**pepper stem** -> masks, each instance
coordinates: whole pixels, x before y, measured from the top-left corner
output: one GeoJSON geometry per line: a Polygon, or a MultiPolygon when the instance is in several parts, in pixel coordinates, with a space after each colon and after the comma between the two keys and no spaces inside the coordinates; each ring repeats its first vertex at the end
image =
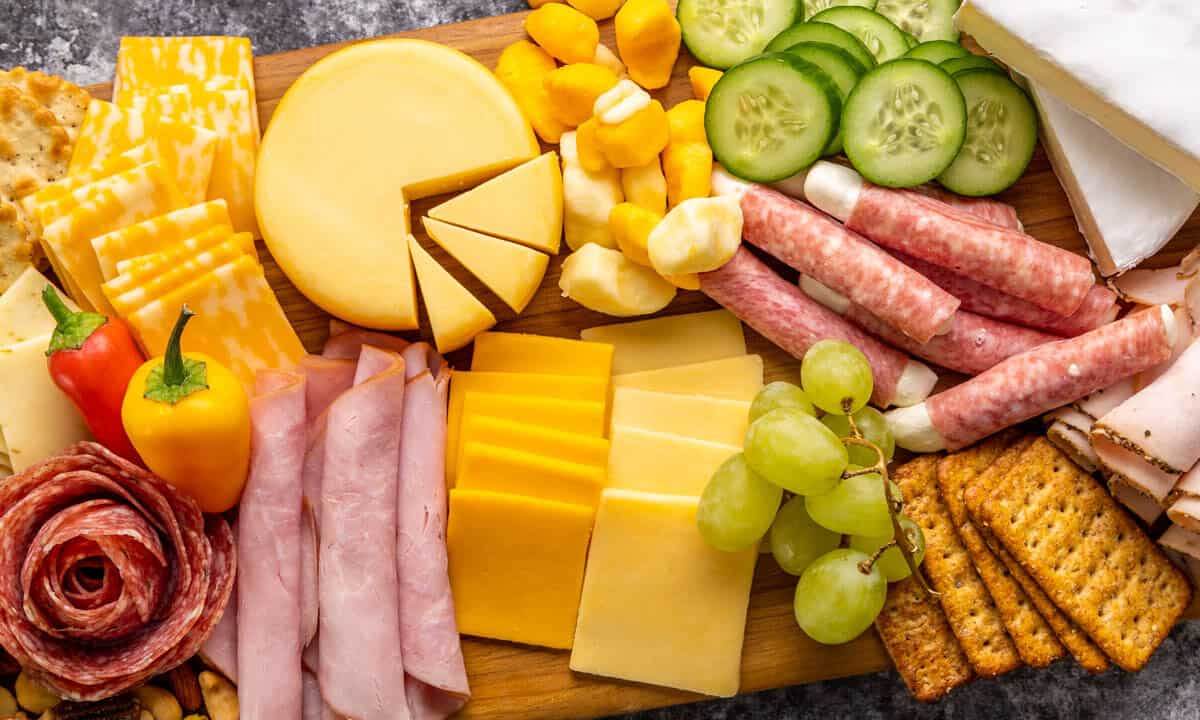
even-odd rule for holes
{"type": "Polygon", "coordinates": [[[75,314],[63,301],[52,285],[47,284],[42,292],[42,298],[44,303],[55,320],[57,325],[62,325],[68,322],[75,314]]]}
{"type": "Polygon", "coordinates": [[[164,355],[162,380],[164,385],[171,386],[180,386],[186,381],[186,375],[183,355],[181,347],[182,334],[188,322],[196,314],[185,304],[182,308],[179,316],[170,336],[164,355]]]}

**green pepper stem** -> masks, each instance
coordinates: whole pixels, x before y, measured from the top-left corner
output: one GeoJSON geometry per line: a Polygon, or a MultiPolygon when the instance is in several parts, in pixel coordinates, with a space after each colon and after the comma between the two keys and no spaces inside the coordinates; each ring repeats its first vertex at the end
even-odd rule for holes
{"type": "Polygon", "coordinates": [[[166,386],[178,386],[183,384],[186,378],[183,355],[181,347],[182,334],[187,323],[196,314],[185,304],[182,308],[179,316],[170,336],[165,352],[162,381],[166,386]]]}
{"type": "Polygon", "coordinates": [[[63,301],[52,285],[47,284],[42,292],[42,298],[44,303],[59,326],[69,321],[75,314],[63,301]]]}

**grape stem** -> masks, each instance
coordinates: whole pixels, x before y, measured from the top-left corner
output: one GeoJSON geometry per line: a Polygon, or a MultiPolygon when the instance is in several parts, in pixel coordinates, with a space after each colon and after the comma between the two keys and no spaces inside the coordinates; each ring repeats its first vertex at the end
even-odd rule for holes
{"type": "Polygon", "coordinates": [[[897,541],[893,538],[875,551],[869,559],[860,563],[858,567],[863,574],[869,574],[876,563],[886,550],[897,545],[897,541]]]}
{"type": "Polygon", "coordinates": [[[940,596],[929,584],[923,575],[915,558],[918,549],[914,541],[899,523],[899,516],[903,509],[903,501],[894,495],[889,478],[885,456],[882,450],[872,442],[866,439],[854,420],[849,401],[844,401],[843,406],[852,435],[841,439],[844,445],[855,445],[867,448],[876,455],[876,463],[870,467],[844,473],[843,478],[849,478],[878,472],[882,482],[893,529],[893,540],[881,547],[865,565],[860,564],[859,569],[865,574],[869,574],[875,562],[885,549],[893,545],[898,548],[913,576],[917,581],[923,592],[935,597],[940,596]]]}

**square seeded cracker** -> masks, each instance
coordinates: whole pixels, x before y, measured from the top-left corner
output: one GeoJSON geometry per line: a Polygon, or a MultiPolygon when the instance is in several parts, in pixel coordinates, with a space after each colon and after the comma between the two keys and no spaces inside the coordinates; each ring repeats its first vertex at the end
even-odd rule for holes
{"type": "Polygon", "coordinates": [[[991,551],[968,516],[962,497],[963,488],[982,473],[989,473],[1003,465],[996,460],[1022,439],[1015,432],[995,436],[971,448],[945,457],[938,463],[937,478],[939,490],[956,526],[961,540],[1000,614],[1005,627],[1023,661],[1032,667],[1044,667],[1065,655],[1066,651],[1050,626],[1030,601],[1029,597],[1003,564],[991,551]]]}
{"type": "Polygon", "coordinates": [[[1129,672],[1142,668],[1190,604],[1192,590],[1186,578],[1100,484],[1070,461],[1045,438],[1033,442],[980,508],[979,520],[1046,593],[1049,598],[1091,638],[1112,661],[1129,672]]]}
{"type": "Polygon", "coordinates": [[[933,702],[943,697],[955,688],[972,680],[974,673],[937,600],[924,592],[914,578],[910,577],[889,585],[885,604],[875,622],[875,626],[898,672],[914,698],[922,702],[933,702]]]}
{"type": "Polygon", "coordinates": [[[904,496],[904,511],[923,531],[926,542],[926,553],[922,567],[932,586],[939,594],[939,600],[952,629],[977,675],[984,677],[993,677],[1021,667],[1022,662],[991,597],[972,564],[969,554],[961,542],[949,511],[940,496],[935,478],[939,456],[926,454],[897,469],[892,478],[904,496]]]}

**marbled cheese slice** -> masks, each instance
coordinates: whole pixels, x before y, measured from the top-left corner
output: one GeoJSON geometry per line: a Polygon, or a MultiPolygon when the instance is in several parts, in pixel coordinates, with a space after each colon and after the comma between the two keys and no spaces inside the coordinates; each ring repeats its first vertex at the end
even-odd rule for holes
{"type": "Polygon", "coordinates": [[[21,200],[28,214],[36,219],[40,227],[45,227],[79,205],[80,189],[93,183],[116,174],[159,159],[154,148],[149,144],[143,144],[118,154],[109,157],[101,163],[77,174],[66,176],[55,182],[47,185],[21,200]]]}
{"type": "MultiPolygon", "coordinates": [[[[252,255],[254,238],[248,233],[230,234],[227,227],[209,229],[205,234],[213,238],[224,235],[224,239],[177,262],[152,269],[148,267],[139,269],[134,273],[150,275],[141,282],[120,293],[108,295],[112,304],[121,317],[126,317],[151,302],[201,277],[212,270],[246,255],[252,255]]],[[[211,243],[210,239],[197,244],[211,243]]]]}
{"type": "Polygon", "coordinates": [[[92,246],[99,263],[102,276],[107,282],[121,273],[120,264],[133,258],[158,252],[212,227],[220,225],[231,226],[231,221],[226,203],[221,199],[179,209],[92,239],[92,246]]]}
{"type": "Polygon", "coordinates": [[[222,88],[246,89],[250,94],[252,104],[256,104],[252,46],[249,38],[228,36],[201,36],[181,37],[159,36],[127,36],[122,38],[118,54],[113,91],[114,102],[124,105],[140,91],[177,85],[203,86],[212,85],[222,88]]]}

